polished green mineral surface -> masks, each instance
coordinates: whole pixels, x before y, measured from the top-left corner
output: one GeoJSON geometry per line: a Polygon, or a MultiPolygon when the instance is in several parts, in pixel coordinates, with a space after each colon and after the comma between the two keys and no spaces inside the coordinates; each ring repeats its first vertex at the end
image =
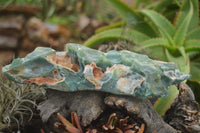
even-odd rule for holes
{"type": "Polygon", "coordinates": [[[159,97],[168,95],[167,89],[170,85],[178,83],[190,77],[190,74],[185,74],[179,71],[175,63],[171,63],[163,62],[151,59],[147,56],[124,50],[120,51],[110,51],[106,53],[96,50],[85,47],[81,45],[75,44],[66,44],[66,51],[62,52],[57,52],[51,48],[41,47],[36,48],[33,52],[29,54],[24,58],[20,58],[16,59],[9,65],[5,66],[2,70],[5,75],[11,79],[16,81],[20,83],[33,83],[39,85],[45,86],[51,89],[70,92],[77,91],[87,90],[108,92],[116,94],[120,94],[143,97],[155,96],[159,96],[159,97]]]}

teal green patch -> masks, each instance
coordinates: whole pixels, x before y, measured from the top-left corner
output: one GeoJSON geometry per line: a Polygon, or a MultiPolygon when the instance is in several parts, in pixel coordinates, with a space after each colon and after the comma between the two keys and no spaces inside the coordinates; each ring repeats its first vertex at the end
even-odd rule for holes
{"type": "Polygon", "coordinates": [[[16,59],[9,65],[5,66],[2,70],[7,77],[20,83],[33,83],[48,87],[48,88],[63,91],[76,91],[89,90],[109,92],[115,94],[121,94],[142,97],[156,96],[158,97],[167,96],[168,94],[167,90],[171,85],[176,84],[189,78],[191,76],[189,74],[185,74],[179,71],[175,63],[170,63],[153,60],[147,56],[124,50],[120,51],[110,51],[106,53],[86,47],[81,45],[75,44],[66,44],[66,52],[55,52],[55,50],[48,48],[41,47],[37,48],[31,53],[24,58],[16,59]]]}

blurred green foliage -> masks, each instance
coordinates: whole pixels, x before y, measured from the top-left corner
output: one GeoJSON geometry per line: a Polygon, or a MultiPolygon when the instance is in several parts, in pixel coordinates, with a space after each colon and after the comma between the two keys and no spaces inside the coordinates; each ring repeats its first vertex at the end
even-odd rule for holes
{"type": "Polygon", "coordinates": [[[0,3],[4,7],[11,5],[26,6],[30,5],[37,6],[41,11],[37,16],[40,18],[44,20],[58,24],[69,24],[73,22],[76,22],[78,17],[80,16],[80,14],[86,15],[86,16],[98,19],[98,21],[103,22],[110,22],[114,15],[113,12],[113,10],[109,8],[107,8],[107,3],[103,1],[89,0],[1,0],[0,3]]]}
{"type": "Polygon", "coordinates": [[[5,5],[6,6],[11,4],[20,5],[25,5],[29,4],[38,5],[44,0],[1,0],[0,3],[5,5]]]}
{"type": "MultiPolygon", "coordinates": [[[[108,41],[118,40],[120,39],[125,40],[130,43],[134,44],[134,50],[139,51],[144,50],[152,56],[155,57],[159,57],[161,60],[166,61],[175,62],[178,66],[181,71],[187,73],[191,73],[192,78],[187,81],[191,82],[195,82],[195,84],[199,84],[197,88],[200,88],[200,79],[199,75],[200,71],[200,57],[199,59],[200,51],[200,40],[199,32],[200,34],[199,19],[199,0],[171,0],[173,1],[165,0],[159,1],[148,4],[142,8],[138,9],[141,1],[136,1],[135,6],[133,4],[133,7],[129,6],[120,0],[110,0],[106,2],[111,5],[115,9],[122,19],[121,23],[115,23],[97,30],[97,33],[85,42],[84,45],[91,47],[103,42],[108,41]],[[125,28],[125,33],[123,32],[125,28]]],[[[168,102],[173,102],[173,100],[160,100],[161,104],[169,105],[168,102]]],[[[162,115],[168,107],[166,105],[159,113],[162,115]]],[[[172,95],[168,99],[174,99],[177,97],[172,95]]],[[[200,95],[200,91],[196,94],[196,95],[200,95]]],[[[200,99],[196,100],[200,101],[200,99]]]]}
{"type": "Polygon", "coordinates": [[[55,11],[56,7],[55,1],[54,3],[52,0],[2,0],[1,2],[0,0],[0,4],[2,4],[4,8],[5,7],[11,5],[26,6],[30,5],[35,6],[36,6],[41,9],[41,13],[37,15],[39,15],[39,17],[40,17],[44,20],[48,17],[52,16],[55,11]]]}

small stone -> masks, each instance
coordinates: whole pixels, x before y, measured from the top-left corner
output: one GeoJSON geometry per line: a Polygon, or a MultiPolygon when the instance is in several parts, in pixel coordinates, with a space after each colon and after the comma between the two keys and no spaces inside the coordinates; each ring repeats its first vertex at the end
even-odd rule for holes
{"type": "Polygon", "coordinates": [[[43,40],[41,41],[46,41],[48,40],[48,36],[47,31],[44,26],[44,23],[39,19],[35,17],[30,18],[27,22],[26,27],[27,34],[30,39],[39,41],[43,40]]]}
{"type": "Polygon", "coordinates": [[[78,23],[79,21],[78,25],[80,29],[81,30],[82,30],[88,26],[90,22],[90,20],[87,16],[81,15],[79,18],[78,23]]]}

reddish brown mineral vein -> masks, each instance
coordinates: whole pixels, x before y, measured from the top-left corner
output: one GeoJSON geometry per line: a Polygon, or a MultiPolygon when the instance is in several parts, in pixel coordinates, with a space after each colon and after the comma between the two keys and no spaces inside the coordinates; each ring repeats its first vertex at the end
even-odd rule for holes
{"type": "Polygon", "coordinates": [[[78,64],[72,64],[72,61],[70,55],[66,54],[56,55],[57,54],[53,54],[49,55],[46,57],[47,59],[48,60],[55,64],[56,64],[65,68],[70,69],[76,72],[80,71],[79,70],[79,68],[78,64]]]}
{"type": "Polygon", "coordinates": [[[54,78],[53,76],[53,78],[51,77],[37,77],[31,78],[27,80],[24,80],[25,83],[34,83],[38,85],[46,84],[53,85],[57,84],[58,83],[64,79],[62,78],[58,79],[57,76],[57,74],[58,70],[57,70],[53,71],[54,78]]]}

